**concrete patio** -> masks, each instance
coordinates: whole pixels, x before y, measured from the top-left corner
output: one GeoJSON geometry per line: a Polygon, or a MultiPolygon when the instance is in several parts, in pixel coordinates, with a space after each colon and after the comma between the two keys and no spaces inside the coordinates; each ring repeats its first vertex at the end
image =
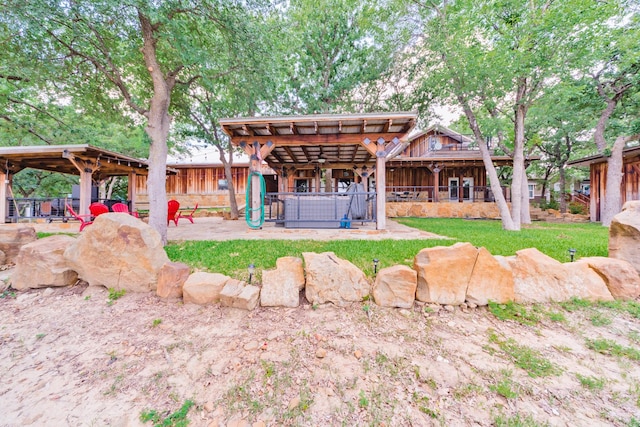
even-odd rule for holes
{"type": "MultiPolygon", "coordinates": [[[[402,225],[390,219],[387,219],[387,230],[376,230],[374,222],[362,224],[354,222],[351,229],[289,229],[277,226],[273,223],[265,223],[261,229],[251,229],[244,220],[231,221],[218,217],[194,217],[194,224],[184,220],[180,221],[177,227],[171,222],[168,228],[168,241],[199,240],[216,240],[220,241],[231,240],[277,239],[284,240],[379,240],[387,239],[402,240],[446,238],[433,233],[426,232],[402,225]]],[[[23,225],[31,225],[39,232],[62,233],[77,233],[80,225],[76,220],[65,223],[58,221],[52,223],[40,222],[13,224],[5,224],[1,227],[17,227],[23,225]]]]}

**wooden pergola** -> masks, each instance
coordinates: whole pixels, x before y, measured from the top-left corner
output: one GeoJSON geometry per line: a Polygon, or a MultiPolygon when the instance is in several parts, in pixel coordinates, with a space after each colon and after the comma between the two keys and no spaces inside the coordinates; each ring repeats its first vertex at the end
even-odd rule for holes
{"type": "Polygon", "coordinates": [[[148,165],[146,161],[99,148],[87,144],[77,145],[32,146],[0,147],[0,218],[3,223],[6,217],[8,188],[11,182],[12,175],[24,169],[29,168],[80,176],[80,195],[79,214],[89,214],[88,207],[91,202],[91,189],[93,180],[97,181],[112,176],[129,176],[128,197],[132,204],[132,210],[135,206],[135,175],[148,175],[148,165]]]}
{"type": "MultiPolygon", "coordinates": [[[[385,200],[385,163],[405,147],[406,137],[415,124],[417,114],[412,112],[351,114],[236,118],[221,119],[220,124],[225,133],[230,137],[232,145],[242,148],[250,157],[250,171],[259,171],[261,162],[265,162],[283,178],[292,179],[294,171],[316,169],[319,165],[330,173],[331,169],[352,168],[361,178],[366,178],[373,172],[376,177],[377,206],[376,211],[377,229],[386,229],[385,200]]],[[[316,181],[316,192],[320,192],[319,181],[316,181]]],[[[252,185],[252,189],[258,189],[259,185],[252,185]]],[[[260,196],[252,193],[252,199],[260,196]]],[[[281,185],[287,182],[283,179],[281,185]]]]}

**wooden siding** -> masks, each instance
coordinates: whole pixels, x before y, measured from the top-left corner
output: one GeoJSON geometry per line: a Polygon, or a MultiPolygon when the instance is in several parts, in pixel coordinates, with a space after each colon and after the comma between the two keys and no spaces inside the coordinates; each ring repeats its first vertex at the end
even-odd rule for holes
{"type": "MultiPolygon", "coordinates": [[[[225,192],[228,190],[219,188],[219,180],[225,179],[224,168],[221,166],[209,166],[207,167],[180,167],[177,174],[167,176],[166,185],[166,190],[168,195],[193,194],[213,194],[219,192],[225,192]]],[[[249,170],[247,166],[241,166],[237,167],[232,167],[233,182],[236,193],[244,193],[246,188],[247,179],[249,174],[249,170]]],[[[136,193],[140,195],[147,195],[146,177],[142,176],[137,176],[136,185],[136,193]]]]}
{"type": "Polygon", "coordinates": [[[423,157],[428,157],[433,151],[429,149],[430,141],[434,142],[439,142],[441,145],[441,149],[447,151],[456,151],[465,149],[462,143],[446,135],[437,135],[430,133],[417,138],[410,142],[409,146],[403,151],[402,156],[418,158],[423,157]]]}
{"type": "MultiPolygon", "coordinates": [[[[426,167],[415,167],[411,168],[405,167],[394,167],[393,170],[387,168],[386,175],[386,187],[398,187],[419,186],[423,187],[430,186],[435,186],[434,179],[434,174],[426,167]]],[[[486,174],[483,166],[471,166],[462,168],[453,167],[449,168],[443,168],[440,172],[438,186],[448,186],[448,179],[454,177],[473,178],[474,186],[486,186],[486,174]]]]}
{"type": "MultiPolygon", "coordinates": [[[[591,186],[590,190],[591,204],[591,221],[601,221],[601,210],[603,206],[601,202],[605,195],[606,184],[607,162],[599,162],[590,164],[590,172],[591,186]]],[[[636,155],[625,157],[623,168],[624,172],[620,188],[623,205],[626,201],[635,200],[640,200],[640,153],[636,155]]]]}

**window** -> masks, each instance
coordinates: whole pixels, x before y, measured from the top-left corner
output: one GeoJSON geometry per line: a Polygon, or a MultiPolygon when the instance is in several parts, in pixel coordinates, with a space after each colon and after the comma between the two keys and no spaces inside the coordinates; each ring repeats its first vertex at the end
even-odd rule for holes
{"type": "Polygon", "coordinates": [[[228,181],[225,179],[219,179],[218,182],[218,190],[228,190],[228,181]]]}
{"type": "Polygon", "coordinates": [[[535,195],[535,184],[528,184],[529,199],[534,199],[535,195]]]}

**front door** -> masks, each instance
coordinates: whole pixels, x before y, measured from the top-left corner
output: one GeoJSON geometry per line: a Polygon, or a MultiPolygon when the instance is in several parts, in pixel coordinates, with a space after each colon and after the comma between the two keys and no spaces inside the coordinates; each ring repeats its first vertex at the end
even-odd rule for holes
{"type": "Polygon", "coordinates": [[[468,200],[472,199],[474,182],[473,178],[465,177],[463,179],[463,198],[464,200],[468,200]]]}
{"type": "Polygon", "coordinates": [[[449,192],[449,199],[452,200],[456,200],[458,199],[458,195],[459,179],[457,178],[449,178],[448,180],[449,192]]]}

